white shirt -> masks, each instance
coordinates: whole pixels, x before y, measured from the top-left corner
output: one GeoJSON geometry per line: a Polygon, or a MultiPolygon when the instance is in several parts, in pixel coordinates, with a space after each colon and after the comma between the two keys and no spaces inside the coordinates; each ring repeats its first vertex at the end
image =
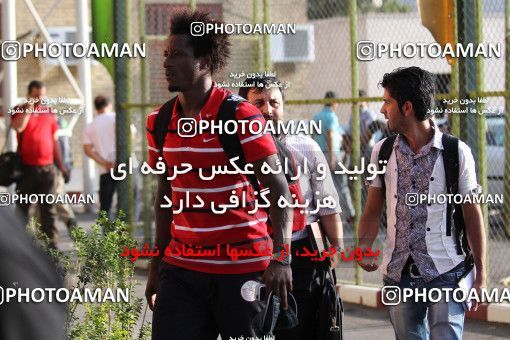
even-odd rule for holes
{"type": "MultiPolygon", "coordinates": [[[[443,204],[437,203],[427,206],[427,219],[426,223],[427,231],[425,239],[428,254],[432,259],[439,274],[447,272],[464,260],[464,255],[458,255],[454,236],[446,236],[446,202],[443,204]]],[[[398,171],[395,150],[393,150],[388,161],[386,171],[384,176],[386,189],[385,196],[387,204],[387,232],[386,241],[383,253],[383,259],[380,269],[383,275],[387,275],[387,267],[392,258],[392,253],[395,248],[397,192],[398,171]]],[[[459,181],[458,192],[462,195],[467,195],[478,189],[476,177],[474,158],[468,145],[459,140],[459,181]]],[[[446,193],[446,182],[442,151],[436,159],[431,176],[435,179],[429,183],[429,195],[434,195],[446,193]]],[[[380,149],[385,139],[383,139],[374,146],[371,158],[371,163],[378,165],[378,157],[380,149]]],[[[442,134],[437,128],[433,138],[433,146],[443,151],[442,134]]],[[[381,179],[377,175],[369,185],[375,187],[382,187],[381,179]]]]}
{"type": "MultiPolygon", "coordinates": [[[[116,118],[115,112],[106,112],[96,116],[91,123],[86,126],[83,132],[83,138],[82,140],[84,145],[92,145],[98,154],[107,161],[115,162],[116,157],[115,124],[116,118]]],[[[104,174],[108,171],[103,167],[99,165],[99,170],[100,174],[104,174]]]]}
{"type": "MultiPolygon", "coordinates": [[[[320,216],[323,216],[341,212],[338,194],[335,187],[327,161],[318,143],[308,136],[302,135],[283,135],[279,138],[287,147],[294,157],[296,163],[296,167],[301,167],[301,175],[299,178],[301,193],[305,202],[311,202],[305,210],[312,211],[316,210],[316,201],[322,201],[326,196],[331,196],[336,204],[335,208],[321,207],[315,214],[307,213],[306,218],[307,225],[319,220],[320,216]],[[323,175],[318,172],[318,164],[324,164],[325,174],[325,178],[322,179],[323,175]],[[303,173],[305,168],[305,161],[307,169],[306,173],[303,173]]],[[[294,232],[292,239],[293,241],[306,237],[305,228],[303,232],[294,232]]]]}

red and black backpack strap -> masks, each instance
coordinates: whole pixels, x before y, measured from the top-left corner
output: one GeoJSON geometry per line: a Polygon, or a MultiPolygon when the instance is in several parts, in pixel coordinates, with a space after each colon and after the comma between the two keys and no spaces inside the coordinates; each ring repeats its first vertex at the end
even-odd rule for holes
{"type": "MultiPolygon", "coordinates": [[[[225,153],[229,159],[240,157],[236,163],[240,168],[244,168],[247,162],[242,149],[242,146],[237,133],[229,134],[231,133],[220,133],[218,136],[219,141],[225,153]]],[[[235,114],[240,103],[246,101],[245,99],[239,96],[230,94],[220,105],[217,117],[217,121],[221,124],[225,124],[227,121],[236,120],[235,114]]],[[[251,184],[256,191],[260,191],[260,187],[257,179],[254,174],[246,175],[251,184]]]]}

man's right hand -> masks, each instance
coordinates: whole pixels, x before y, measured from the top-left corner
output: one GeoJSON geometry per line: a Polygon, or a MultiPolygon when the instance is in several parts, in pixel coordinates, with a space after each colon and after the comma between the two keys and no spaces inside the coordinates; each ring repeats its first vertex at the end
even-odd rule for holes
{"type": "Polygon", "coordinates": [[[286,310],[288,307],[287,297],[287,293],[292,290],[292,273],[290,265],[283,265],[275,261],[270,261],[269,265],[266,269],[262,277],[262,279],[266,286],[266,299],[267,299],[269,292],[272,291],[278,296],[279,296],[282,302],[282,307],[286,310]]]}
{"type": "Polygon", "coordinates": [[[106,161],[101,165],[104,165],[102,166],[108,170],[114,168],[116,164],[115,163],[115,162],[110,161],[106,161]]]}
{"type": "Polygon", "coordinates": [[[148,278],[146,286],[145,295],[149,307],[153,312],[156,298],[156,295],[159,283],[159,264],[158,266],[159,260],[155,259],[150,263],[149,270],[148,278]]]}

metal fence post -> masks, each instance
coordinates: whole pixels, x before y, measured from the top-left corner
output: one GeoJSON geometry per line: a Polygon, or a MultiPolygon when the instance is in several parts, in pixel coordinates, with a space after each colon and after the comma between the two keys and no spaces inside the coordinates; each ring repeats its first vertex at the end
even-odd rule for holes
{"type": "MultiPolygon", "coordinates": [[[[260,70],[260,37],[258,34],[255,38],[255,47],[253,53],[254,58],[253,59],[254,71],[256,71],[260,70]]],[[[258,4],[258,0],[252,0],[252,19],[253,25],[257,25],[259,20],[258,13],[259,8],[258,4]]]]}
{"type": "MultiPolygon", "coordinates": [[[[356,56],[357,30],[357,7],[356,0],[349,0],[349,7],[350,29],[351,59],[351,90],[352,98],[359,98],[359,89],[358,68],[356,56]]],[[[351,107],[352,111],[352,124],[351,128],[352,136],[352,164],[357,166],[360,162],[360,122],[359,111],[357,102],[353,102],[351,107]]],[[[362,176],[353,182],[353,204],[355,209],[354,232],[357,244],[357,237],[361,212],[361,186],[362,176]]],[[[355,267],[355,283],[358,285],[362,283],[362,270],[360,266],[356,264],[355,267]]]]}
{"type": "MultiPolygon", "coordinates": [[[[476,0],[466,0],[464,1],[458,1],[458,42],[464,45],[471,43],[476,44],[476,0]]],[[[459,58],[459,98],[469,98],[470,92],[476,91],[477,81],[477,65],[474,58],[459,58]]],[[[476,121],[471,116],[467,115],[461,117],[461,138],[466,141],[473,151],[479,150],[478,149],[478,139],[475,134],[477,130],[476,121]]],[[[477,162],[478,154],[474,151],[475,162],[477,162]]],[[[468,110],[475,107],[472,105],[468,110]]]]}
{"type": "MultiPolygon", "coordinates": [[[[269,38],[270,38],[268,34],[263,35],[264,55],[264,70],[267,71],[271,71],[270,50],[270,42],[269,38]]],[[[270,12],[269,14],[270,7],[269,0],[263,0],[263,18],[264,24],[269,24],[269,18],[270,12]]]]}
{"type": "MultiPolygon", "coordinates": [[[[142,193],[143,207],[143,231],[144,243],[150,243],[152,237],[151,232],[152,217],[151,214],[152,209],[151,200],[151,193],[150,186],[151,182],[149,176],[143,176],[143,189],[142,193]]],[[[148,94],[147,67],[147,63],[145,58],[141,58],[140,63],[140,77],[141,99],[142,103],[147,103],[149,101],[148,94]]],[[[142,45],[146,43],[145,30],[145,0],[139,0],[138,5],[138,14],[140,41],[142,45]]],[[[147,140],[144,133],[141,133],[142,145],[142,159],[144,160],[148,159],[148,151],[147,140]]],[[[145,118],[144,112],[146,108],[141,108],[141,115],[145,118]]]]}
{"type": "MultiPolygon", "coordinates": [[[[486,135],[486,117],[483,115],[477,114],[477,129],[478,138],[477,142],[478,152],[478,172],[483,194],[488,194],[487,167],[487,158],[486,154],[487,150],[486,135]]],[[[482,0],[476,0],[475,6],[476,13],[475,40],[477,44],[483,43],[483,9],[482,0]]],[[[477,73],[476,78],[476,92],[482,92],[484,87],[483,80],[483,58],[476,58],[476,69],[477,73]]],[[[489,237],[488,204],[482,204],[481,207],[485,229],[486,236],[489,237]]],[[[486,253],[487,269],[487,285],[490,285],[489,277],[490,279],[489,250],[486,253]]],[[[477,112],[481,112],[483,104],[478,103],[477,108],[477,112]]]]}
{"type": "MultiPolygon", "coordinates": [[[[116,160],[117,164],[128,164],[131,151],[131,131],[130,127],[131,123],[130,110],[123,107],[124,103],[130,102],[129,98],[130,86],[128,57],[115,58],[115,100],[116,122],[116,149],[117,153],[116,160]]],[[[123,44],[128,42],[128,25],[130,5],[131,0],[115,0],[115,41],[119,44],[123,44]]],[[[126,178],[118,183],[117,189],[118,209],[125,213],[125,219],[132,229],[133,214],[132,203],[131,177],[127,176],[126,178]]]]}
{"type": "MultiPolygon", "coordinates": [[[[459,96],[459,62],[458,58],[452,60],[455,62],[451,66],[451,83],[450,94],[458,98],[459,96]]],[[[449,122],[451,123],[451,133],[456,136],[460,136],[460,116],[457,114],[451,114],[449,118],[449,122]]],[[[457,1],[453,1],[454,28],[454,42],[458,43],[459,39],[458,34],[458,26],[457,1]]]]}

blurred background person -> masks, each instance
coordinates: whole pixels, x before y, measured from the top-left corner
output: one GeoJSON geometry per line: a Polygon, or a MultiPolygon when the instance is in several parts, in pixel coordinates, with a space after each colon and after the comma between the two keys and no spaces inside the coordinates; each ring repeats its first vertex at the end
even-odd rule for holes
{"type": "MultiPolygon", "coordinates": [[[[55,180],[55,193],[61,197],[66,196],[65,185],[69,182],[73,165],[71,145],[71,137],[67,131],[67,122],[63,117],[59,117],[57,120],[60,130],[58,139],[58,143],[60,146],[63,162],[67,172],[66,176],[61,172],[57,168],[55,180]]],[[[70,204],[64,203],[56,203],[55,204],[57,218],[65,224],[70,233],[71,228],[77,226],[75,214],[70,204]]],[[[38,213],[39,209],[35,209],[34,216],[40,221],[40,214],[38,213]]]]}
{"type": "MultiPolygon", "coordinates": [[[[360,101],[358,104],[359,109],[360,131],[360,157],[365,159],[365,166],[369,164],[372,149],[376,142],[388,136],[388,132],[385,121],[377,120],[377,113],[368,107],[368,103],[365,101],[360,101]]],[[[352,115],[350,115],[348,123],[345,128],[346,132],[346,136],[344,140],[345,146],[350,150],[346,154],[345,163],[351,170],[357,164],[352,164],[352,115]]],[[[367,186],[361,185],[362,199],[367,198],[367,186]]],[[[359,97],[363,98],[367,96],[366,90],[360,89],[358,93],[359,97]]],[[[362,174],[362,183],[364,183],[367,174],[362,174]]],[[[352,192],[353,189],[352,182],[349,182],[349,187],[352,192]]]]}
{"type": "MultiPolygon", "coordinates": [[[[366,101],[360,101],[358,104],[359,108],[360,130],[360,136],[363,137],[370,129],[371,124],[376,120],[377,114],[373,110],[369,108],[366,101]]],[[[361,142],[361,156],[364,157],[368,160],[370,159],[370,153],[365,149],[370,148],[374,145],[373,140],[370,139],[365,142],[362,137],[361,142]]],[[[347,133],[352,136],[352,117],[350,115],[349,120],[347,127],[347,133]]],[[[358,93],[360,98],[366,97],[367,95],[365,90],[360,89],[358,93]]]]}
{"type": "MultiPolygon", "coordinates": [[[[63,176],[68,176],[68,172],[63,163],[60,144],[57,136],[58,123],[50,107],[42,105],[41,101],[46,95],[46,87],[41,81],[33,80],[28,85],[27,103],[16,108],[22,111],[12,114],[12,128],[16,130],[18,141],[18,152],[20,153],[23,170],[23,177],[17,184],[16,191],[20,194],[40,194],[44,195],[55,194],[55,180],[57,173],[54,163],[63,176]]],[[[55,247],[56,219],[56,206],[48,203],[38,201],[41,229],[48,237],[50,241],[50,246],[55,247]]],[[[18,200],[17,207],[26,224],[28,221],[28,215],[31,203],[18,200]]]]}
{"type": "Polygon", "coordinates": [[[95,98],[94,103],[97,114],[93,121],[86,126],[83,132],[83,147],[84,153],[98,164],[100,177],[99,186],[99,192],[100,210],[105,211],[109,217],[117,182],[112,177],[110,173],[110,169],[115,167],[116,148],[115,117],[109,98],[100,95],[95,98]]]}
{"type": "Polygon", "coordinates": [[[373,147],[377,142],[394,134],[388,129],[386,122],[377,119],[372,121],[368,127],[361,136],[361,145],[365,145],[362,155],[366,158],[367,162],[370,158],[373,147]]]}
{"type": "MultiPolygon", "coordinates": [[[[109,218],[114,196],[117,187],[116,181],[111,175],[110,170],[116,166],[115,160],[116,158],[116,114],[112,109],[112,105],[109,98],[100,94],[95,98],[94,103],[97,115],[90,124],[86,126],[83,132],[82,140],[84,153],[95,161],[99,166],[100,181],[99,182],[99,192],[100,210],[106,212],[109,218]]],[[[134,153],[131,154],[132,164],[134,169],[133,174],[134,175],[133,182],[135,209],[134,213],[135,221],[139,219],[141,208],[140,190],[141,184],[139,169],[139,164],[134,153]]],[[[133,123],[130,126],[130,136],[133,146],[136,142],[136,136],[137,130],[133,123]]]]}
{"type": "MultiPolygon", "coordinates": [[[[335,111],[338,105],[337,103],[329,103],[324,105],[323,109],[314,115],[313,119],[317,124],[321,123],[321,134],[314,134],[313,138],[319,145],[322,151],[325,155],[332,173],[335,187],[339,195],[340,204],[346,220],[346,222],[352,222],[354,219],[355,212],[348,184],[347,174],[335,174],[334,171],[340,168],[337,163],[342,161],[340,152],[341,140],[341,135],[343,131],[339,125],[338,118],[335,111]]],[[[335,99],[336,95],[332,90],[325,93],[325,99],[335,99]]]]}
{"type": "MultiPolygon", "coordinates": [[[[67,174],[65,177],[62,172],[58,171],[57,172],[55,187],[55,192],[63,197],[65,194],[65,186],[70,180],[73,164],[71,141],[71,135],[64,133],[58,136],[58,142],[60,145],[64,166],[67,170],[67,174]]],[[[57,215],[60,220],[64,223],[69,230],[77,225],[75,214],[71,206],[65,203],[56,203],[57,215]]],[[[71,132],[71,130],[67,130],[68,123],[62,116],[57,119],[61,131],[71,132]]]]}

